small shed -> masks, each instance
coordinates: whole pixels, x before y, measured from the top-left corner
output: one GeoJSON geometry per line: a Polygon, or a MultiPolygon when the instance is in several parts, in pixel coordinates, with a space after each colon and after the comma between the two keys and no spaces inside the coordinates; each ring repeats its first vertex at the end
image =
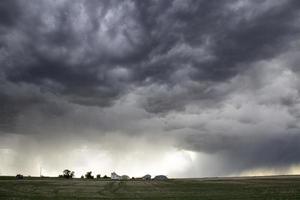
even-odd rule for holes
{"type": "Polygon", "coordinates": [[[168,180],[167,176],[163,175],[157,175],[159,176],[155,176],[154,179],[155,180],[168,180]]]}
{"type": "Polygon", "coordinates": [[[141,178],[144,180],[151,180],[151,175],[147,174],[141,178]]]}

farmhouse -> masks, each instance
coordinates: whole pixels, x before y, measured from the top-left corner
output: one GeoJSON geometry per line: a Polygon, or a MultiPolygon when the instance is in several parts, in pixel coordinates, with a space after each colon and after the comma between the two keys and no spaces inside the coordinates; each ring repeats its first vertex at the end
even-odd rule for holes
{"type": "Polygon", "coordinates": [[[111,175],[111,179],[117,180],[121,180],[122,177],[116,173],[114,172],[112,172],[111,175]]]}
{"type": "Polygon", "coordinates": [[[111,175],[111,179],[116,180],[127,180],[131,178],[127,175],[123,175],[121,176],[114,172],[112,172],[111,175]]]}

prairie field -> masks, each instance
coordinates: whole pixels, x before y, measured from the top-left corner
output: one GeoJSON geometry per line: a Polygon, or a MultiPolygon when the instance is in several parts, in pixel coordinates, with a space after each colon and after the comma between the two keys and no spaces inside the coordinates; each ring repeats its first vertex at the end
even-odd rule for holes
{"type": "Polygon", "coordinates": [[[285,200],[300,199],[300,176],[271,176],[269,177],[211,178],[193,179],[172,179],[164,181],[156,181],[128,180],[124,181],[104,180],[99,180],[71,179],[71,180],[55,178],[25,178],[21,180],[11,177],[0,177],[0,200],[37,200],[44,199],[67,200],[76,199],[80,200],[97,199],[126,199],[169,200],[232,200],[236,199],[243,200],[253,199],[268,200],[285,200]]]}

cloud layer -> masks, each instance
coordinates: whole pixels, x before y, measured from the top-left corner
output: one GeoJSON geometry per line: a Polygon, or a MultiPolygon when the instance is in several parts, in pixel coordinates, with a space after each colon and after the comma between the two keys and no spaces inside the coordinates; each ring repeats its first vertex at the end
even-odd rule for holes
{"type": "Polygon", "coordinates": [[[283,1],[266,0],[262,1],[233,0],[224,2],[216,1],[86,1],[82,0],[28,1],[9,0],[0,2],[0,157],[6,161],[0,168],[0,173],[14,173],[19,170],[34,174],[37,165],[43,165],[50,173],[57,173],[56,165],[62,168],[75,166],[79,171],[88,168],[104,170],[108,168],[126,172],[131,168],[129,162],[134,164],[133,174],[148,172],[159,173],[159,169],[172,176],[207,176],[239,174],[257,169],[276,170],[288,174],[290,167],[300,165],[300,135],[299,118],[300,114],[299,41],[299,2],[295,0],[283,1]],[[170,167],[178,160],[185,164],[179,170],[170,167]],[[87,153],[94,156],[93,162],[85,158],[87,153]],[[56,157],[58,153],[63,157],[56,157]],[[99,160],[106,160],[105,164],[99,160]]]}

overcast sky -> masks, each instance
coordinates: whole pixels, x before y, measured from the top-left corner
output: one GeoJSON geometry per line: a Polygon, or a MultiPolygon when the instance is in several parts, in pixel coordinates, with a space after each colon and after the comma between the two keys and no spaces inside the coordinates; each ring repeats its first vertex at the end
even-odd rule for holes
{"type": "Polygon", "coordinates": [[[104,175],[114,171],[132,176],[163,174],[173,177],[190,177],[300,173],[300,0],[230,0],[226,1],[212,0],[137,1],[89,0],[0,0],[0,175],[21,173],[25,175],[38,175],[41,167],[44,175],[56,175],[66,168],[74,170],[77,177],[88,171],[104,175]]]}

